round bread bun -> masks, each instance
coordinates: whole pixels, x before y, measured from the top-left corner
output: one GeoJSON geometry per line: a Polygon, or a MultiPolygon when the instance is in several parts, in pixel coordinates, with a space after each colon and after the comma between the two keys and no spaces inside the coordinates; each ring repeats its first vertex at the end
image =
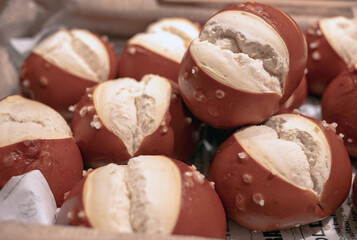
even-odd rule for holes
{"type": "Polygon", "coordinates": [[[86,164],[91,167],[98,167],[110,163],[124,164],[132,157],[142,155],[152,155],[181,156],[183,161],[188,159],[194,151],[198,141],[196,130],[196,125],[185,111],[176,87],[168,79],[152,74],[143,76],[141,82],[131,78],[122,78],[104,82],[89,90],[82,98],[76,106],[71,126],[76,140],[84,157],[86,164]],[[174,120],[172,114],[176,114],[174,120]]]}
{"type": "Polygon", "coordinates": [[[167,78],[176,82],[178,81],[178,74],[180,63],[185,52],[192,40],[198,36],[199,32],[199,26],[184,18],[164,18],[148,26],[146,32],[137,34],[128,41],[120,57],[119,73],[117,74],[121,77],[130,77],[139,80],[146,74],[156,74],[167,78]]]}
{"type": "Polygon", "coordinates": [[[357,40],[356,36],[357,28],[357,20],[340,16],[322,19],[318,22],[310,27],[305,32],[305,36],[309,47],[308,51],[307,70],[308,68],[307,79],[309,92],[316,95],[322,95],[329,82],[349,66],[353,65],[357,63],[357,40]]]}
{"type": "Polygon", "coordinates": [[[258,3],[249,3],[233,5],[220,11],[208,20],[202,28],[199,37],[192,41],[181,63],[179,75],[179,85],[184,100],[191,112],[202,121],[213,127],[227,129],[249,124],[257,124],[262,122],[278,111],[279,104],[285,102],[299,84],[303,76],[307,55],[306,43],[302,32],[298,26],[288,15],[273,7],[258,3]]]}
{"type": "Polygon", "coordinates": [[[70,190],[82,178],[83,164],[81,155],[77,145],[74,140],[71,130],[61,115],[49,107],[41,103],[24,98],[19,95],[12,95],[0,101],[0,190],[12,176],[20,175],[33,170],[40,170],[46,179],[55,198],[57,206],[61,206],[64,199],[64,194],[70,190]]]}
{"type": "Polygon", "coordinates": [[[131,233],[192,235],[215,238],[225,238],[226,222],[223,206],[212,184],[208,182],[202,174],[198,172],[194,166],[190,167],[184,163],[164,156],[147,156],[134,157],[128,161],[128,165],[109,164],[91,171],[70,193],[59,213],[57,224],[74,225],[81,225],[106,230],[131,233]]]}
{"type": "Polygon", "coordinates": [[[343,139],[350,156],[357,157],[357,69],[357,65],[344,71],[331,81],[323,94],[321,104],[322,118],[330,123],[337,123],[337,132],[343,135],[343,139]]]}
{"type": "Polygon", "coordinates": [[[341,139],[336,133],[334,128],[325,122],[303,116],[298,114],[291,113],[275,115],[262,125],[251,126],[238,130],[219,147],[213,158],[210,168],[209,177],[215,182],[217,191],[226,210],[227,216],[239,224],[250,229],[261,231],[270,231],[295,227],[321,220],[336,210],[345,200],[351,187],[352,173],[350,159],[341,139]]]}
{"type": "Polygon", "coordinates": [[[108,79],[112,79],[116,77],[117,69],[117,57],[113,49],[107,39],[82,29],[75,29],[69,30],[61,29],[45,39],[37,46],[33,50],[22,66],[20,81],[20,87],[22,94],[26,97],[37,100],[50,106],[62,114],[65,119],[70,120],[72,113],[68,108],[78,102],[80,98],[84,93],[86,88],[108,79]]]}
{"type": "Polygon", "coordinates": [[[305,74],[304,76],[300,83],[291,96],[282,104],[281,105],[278,112],[276,114],[286,113],[291,112],[295,109],[296,109],[304,103],[306,99],[308,91],[307,88],[307,82],[305,74]]]}

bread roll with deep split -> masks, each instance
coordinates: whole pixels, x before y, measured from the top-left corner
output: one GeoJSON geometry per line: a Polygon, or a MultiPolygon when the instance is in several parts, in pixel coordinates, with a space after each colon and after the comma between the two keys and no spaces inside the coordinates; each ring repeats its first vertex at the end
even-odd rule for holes
{"type": "Polygon", "coordinates": [[[80,152],[69,127],[61,115],[57,112],[44,104],[24,98],[19,95],[12,95],[0,101],[0,189],[4,186],[11,177],[23,174],[33,170],[40,170],[46,179],[55,198],[57,206],[61,206],[64,199],[64,194],[70,190],[82,178],[83,164],[80,152]]]}
{"type": "Polygon", "coordinates": [[[204,122],[214,127],[227,129],[249,124],[255,124],[260,123],[267,119],[278,110],[280,103],[286,101],[298,85],[303,77],[307,54],[306,42],[300,28],[288,15],[277,9],[270,6],[258,3],[244,3],[234,5],[222,10],[209,19],[203,27],[198,38],[194,39],[182,60],[179,75],[179,85],[185,102],[194,115],[204,122]]]}
{"type": "Polygon", "coordinates": [[[139,233],[169,235],[167,234],[190,235],[217,238],[224,238],[226,226],[225,213],[221,202],[211,183],[207,181],[203,175],[197,171],[195,167],[164,156],[151,156],[147,155],[133,158],[128,161],[128,165],[109,164],[98,168],[89,173],[86,178],[73,189],[60,211],[57,224],[82,225],[99,229],[130,233],[139,233]]]}
{"type": "Polygon", "coordinates": [[[357,20],[339,16],[336,17],[324,18],[307,29],[305,32],[306,39],[309,47],[308,50],[307,71],[308,88],[310,93],[321,96],[331,80],[333,79],[343,71],[357,63],[357,36],[357,20]]]}
{"type": "Polygon", "coordinates": [[[115,78],[117,71],[117,58],[113,48],[105,37],[101,37],[86,30],[80,29],[73,29],[71,30],[61,29],[43,40],[39,45],[35,47],[24,63],[21,70],[20,87],[23,95],[29,98],[35,99],[48,105],[58,111],[69,121],[72,115],[71,106],[78,102],[80,98],[84,93],[86,88],[109,79],[115,78]]]}
{"type": "Polygon", "coordinates": [[[251,229],[261,231],[269,231],[295,227],[321,220],[331,214],[343,203],[349,192],[351,185],[352,172],[350,160],[341,138],[336,134],[335,129],[324,121],[320,121],[297,114],[291,113],[277,115],[272,117],[262,125],[248,126],[237,131],[219,147],[213,158],[209,173],[210,179],[216,183],[216,189],[224,205],[228,216],[239,224],[251,229]]]}
{"type": "Polygon", "coordinates": [[[198,36],[199,32],[199,26],[184,18],[165,18],[149,25],[144,33],[139,33],[130,38],[125,47],[120,57],[119,77],[130,77],[139,80],[146,74],[156,74],[168,78],[175,82],[178,82],[178,74],[180,63],[185,52],[192,40],[198,36]]]}
{"type": "MultiPolygon", "coordinates": [[[[153,154],[160,154],[168,156],[172,156],[174,152],[174,143],[175,139],[171,116],[170,107],[172,99],[172,93],[173,87],[168,79],[155,75],[145,75],[141,81],[137,81],[131,78],[122,78],[115,80],[107,81],[98,85],[87,92],[76,106],[71,126],[76,140],[88,166],[94,167],[98,167],[112,162],[120,164],[125,164],[131,157],[135,156],[153,154]]],[[[185,125],[184,115],[182,115],[182,125],[185,125]]],[[[175,107],[179,108],[181,105],[176,104],[175,107]]]]}

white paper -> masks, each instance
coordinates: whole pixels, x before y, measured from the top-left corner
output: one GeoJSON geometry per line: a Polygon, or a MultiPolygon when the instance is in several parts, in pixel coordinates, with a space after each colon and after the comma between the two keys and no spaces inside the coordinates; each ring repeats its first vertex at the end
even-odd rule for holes
{"type": "Polygon", "coordinates": [[[55,200],[46,180],[39,170],[34,170],[23,175],[12,177],[4,187],[0,190],[0,221],[11,221],[44,224],[52,224],[55,222],[56,206],[55,200]]]}

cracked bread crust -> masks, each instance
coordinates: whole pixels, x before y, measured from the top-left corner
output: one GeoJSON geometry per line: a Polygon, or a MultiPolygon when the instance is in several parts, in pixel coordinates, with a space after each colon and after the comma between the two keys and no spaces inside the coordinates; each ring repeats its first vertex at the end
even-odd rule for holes
{"type": "MultiPolygon", "coordinates": [[[[343,142],[331,126],[320,121],[296,114],[283,114],[289,118],[283,117],[288,122],[295,122],[302,118],[314,125],[317,129],[307,127],[306,131],[316,140],[315,130],[322,133],[329,148],[323,150],[322,155],[330,154],[331,164],[325,168],[313,163],[307,164],[306,156],[302,148],[298,144],[290,142],[276,149],[272,146],[274,141],[273,137],[278,135],[279,127],[287,123],[276,121],[268,123],[271,127],[263,126],[259,127],[270,129],[263,139],[268,140],[261,150],[265,154],[259,154],[259,144],[249,144],[243,140],[244,135],[237,132],[225,141],[218,149],[211,163],[209,175],[216,185],[216,189],[221,198],[229,217],[238,223],[250,229],[262,231],[269,231],[288,228],[306,224],[320,220],[328,216],[340,206],[346,198],[350,190],[352,174],[351,164],[343,142]],[[282,164],[279,168],[273,169],[269,165],[277,163],[262,163],[260,156],[264,156],[276,160],[283,159],[282,164]],[[329,171],[328,176],[320,177],[320,170],[329,171]],[[288,165],[287,160],[293,160],[294,164],[288,165]],[[316,172],[315,178],[309,172],[316,172]],[[325,183],[320,185],[318,178],[325,183]],[[300,177],[304,181],[296,181],[300,177]],[[270,151],[274,153],[268,157],[270,151]],[[307,173],[301,174],[305,169],[307,173]],[[278,172],[282,170],[283,174],[278,172]]],[[[319,159],[322,163],[326,163],[324,159],[319,159]]],[[[255,133],[263,132],[263,129],[255,133]]]]}
{"type": "Polygon", "coordinates": [[[168,80],[154,75],[146,75],[146,80],[141,83],[133,79],[127,79],[108,81],[92,89],[84,95],[76,107],[71,127],[75,138],[84,156],[85,161],[89,166],[96,167],[112,162],[120,164],[125,164],[131,157],[143,154],[162,154],[171,156],[173,152],[174,137],[169,109],[171,93],[171,86],[168,80]],[[162,91],[154,90],[158,85],[162,91]]]}
{"type": "Polygon", "coordinates": [[[307,57],[307,49],[305,39],[298,25],[284,13],[270,6],[258,3],[245,3],[233,5],[216,13],[203,27],[200,36],[192,42],[181,63],[178,82],[183,99],[192,113],[202,121],[213,127],[224,129],[230,129],[245,125],[261,123],[277,112],[280,104],[284,103],[290,96],[299,84],[303,76],[307,57]],[[250,28],[242,28],[239,20],[243,20],[249,23],[250,28]],[[270,33],[266,41],[264,37],[266,31],[270,33]]]}

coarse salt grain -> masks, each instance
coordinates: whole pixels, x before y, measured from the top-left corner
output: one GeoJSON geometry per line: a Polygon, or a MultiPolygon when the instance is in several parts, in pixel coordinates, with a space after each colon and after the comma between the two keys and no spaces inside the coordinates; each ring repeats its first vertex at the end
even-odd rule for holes
{"type": "Polygon", "coordinates": [[[70,112],[74,112],[75,106],[76,105],[72,105],[68,107],[68,111],[70,112]]]}
{"type": "Polygon", "coordinates": [[[336,129],[338,125],[336,122],[331,123],[330,125],[333,129],[334,130],[336,131],[336,129]]]}
{"type": "Polygon", "coordinates": [[[239,152],[238,154],[239,158],[243,159],[247,157],[247,154],[244,152],[239,152]]]}

